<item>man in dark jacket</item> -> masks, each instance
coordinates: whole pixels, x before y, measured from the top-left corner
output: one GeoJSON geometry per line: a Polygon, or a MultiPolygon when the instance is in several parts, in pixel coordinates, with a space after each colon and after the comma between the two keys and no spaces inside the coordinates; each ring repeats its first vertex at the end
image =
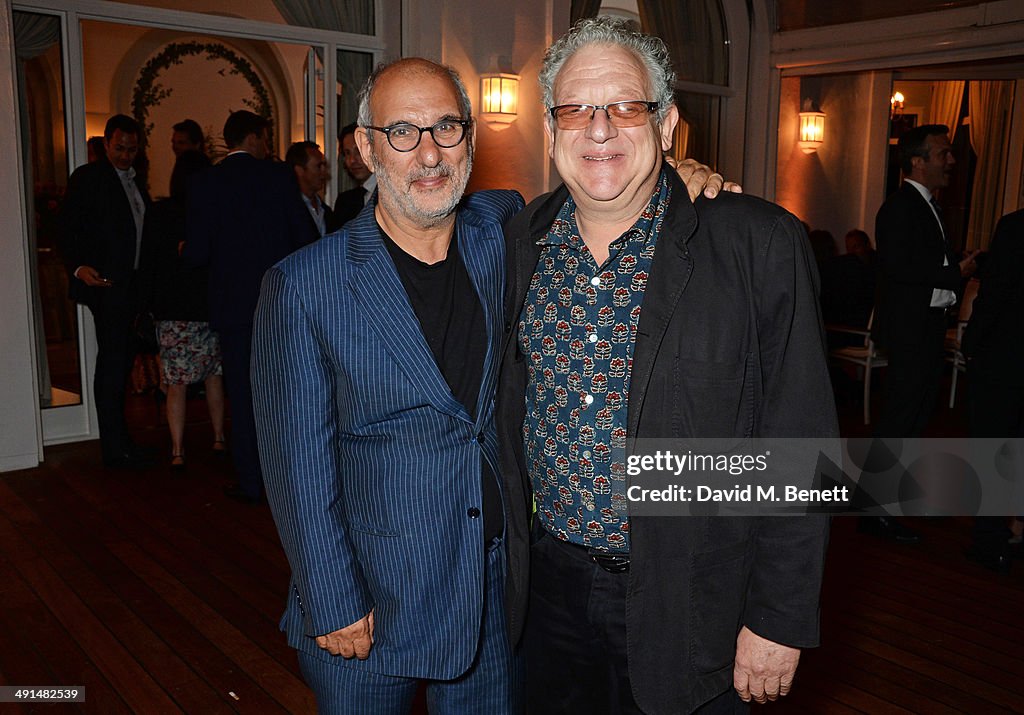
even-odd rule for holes
{"type": "Polygon", "coordinates": [[[670,55],[661,40],[634,32],[618,20],[599,18],[580,22],[548,51],[542,71],[549,147],[565,186],[534,201],[506,226],[509,265],[505,350],[498,408],[509,544],[508,607],[513,640],[525,629],[529,710],[534,713],[591,712],[670,714],[739,712],[746,708],[738,699],[764,701],[788,693],[801,649],[818,644],[818,600],[827,536],[825,517],[650,517],[629,513],[622,447],[639,438],[740,437],[836,437],[837,424],[824,353],[816,275],[801,225],[783,209],[751,197],[728,195],[691,204],[681,183],[662,166],[677,120],[670,55]],[[530,533],[531,491],[537,506],[530,533]]]}
{"type": "Polygon", "coordinates": [[[269,151],[269,120],[242,109],[229,115],[222,134],[230,153],[220,164],[198,175],[189,190],[186,218],[187,238],[183,255],[188,262],[209,268],[210,326],[220,334],[226,387],[231,404],[231,453],[239,482],[226,488],[227,496],[247,504],[261,501],[263,490],[252,405],[250,364],[253,318],[263,275],[273,264],[314,239],[309,228],[310,219],[300,197],[291,168],[286,163],[266,161],[269,151]]]}
{"type": "MultiPolygon", "coordinates": [[[[948,185],[954,160],[946,127],[942,125],[922,125],[907,132],[899,139],[899,158],[905,178],[899,190],[887,199],[876,216],[876,238],[880,268],[878,306],[872,331],[875,342],[888,352],[883,409],[874,433],[880,437],[921,437],[934,411],[942,371],[947,317],[957,302],[961,280],[974,273],[976,250],[958,262],[954,254],[952,237],[947,235],[936,193],[948,185]]],[[[861,518],[860,528],[900,543],[912,543],[921,539],[917,532],[887,517],[861,518]]]]}
{"type": "Polygon", "coordinates": [[[151,200],[133,165],[139,152],[140,128],[136,121],[125,115],[114,115],[107,122],[103,138],[106,158],[80,167],[71,175],[61,218],[61,251],[69,276],[71,299],[90,308],[95,322],[98,349],[94,377],[94,392],[104,465],[113,468],[136,468],[146,466],[148,461],[129,436],[124,417],[126,382],[134,358],[133,325],[137,315],[138,268],[144,215],[151,200]]]}

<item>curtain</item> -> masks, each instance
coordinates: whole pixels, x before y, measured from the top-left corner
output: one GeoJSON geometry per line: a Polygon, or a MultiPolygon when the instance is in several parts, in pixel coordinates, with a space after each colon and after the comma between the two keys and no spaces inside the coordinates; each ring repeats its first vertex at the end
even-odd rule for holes
{"type": "Polygon", "coordinates": [[[724,86],[728,85],[728,58],[724,22],[718,0],[695,0],[688,2],[677,2],[673,0],[638,0],[637,4],[643,31],[662,37],[669,48],[679,80],[724,86]]]}
{"type": "Polygon", "coordinates": [[[965,81],[941,81],[933,83],[930,109],[928,119],[921,124],[940,124],[948,127],[950,140],[952,141],[956,133],[962,103],[965,81]]]}
{"type": "Polygon", "coordinates": [[[597,17],[601,6],[601,0],[571,0],[570,17],[570,27],[578,21],[585,18],[597,17]]]}
{"type": "MultiPolygon", "coordinates": [[[[374,35],[374,0],[273,0],[275,6],[289,24],[335,31],[374,35]]],[[[357,118],[357,94],[363,82],[372,69],[372,55],[357,52],[339,51],[337,60],[337,78],[342,87],[338,110],[339,129],[357,118]]]]}
{"type": "Polygon", "coordinates": [[[970,140],[978,159],[974,175],[966,244],[967,249],[987,248],[995,225],[1001,212],[1006,172],[1007,150],[1009,140],[1010,114],[1013,98],[1013,83],[1009,81],[970,81],[969,92],[970,140]]]}
{"type": "Polygon", "coordinates": [[[36,358],[39,377],[38,388],[40,403],[45,407],[51,403],[52,387],[48,365],[46,339],[39,281],[38,260],[38,240],[36,232],[34,182],[31,158],[31,123],[29,119],[26,83],[25,62],[44,53],[60,40],[60,20],[57,16],[19,12],[13,12],[13,25],[15,42],[19,112],[19,120],[21,128],[22,156],[27,159],[23,162],[24,192],[26,207],[28,252],[31,259],[29,278],[36,343],[36,358]]]}

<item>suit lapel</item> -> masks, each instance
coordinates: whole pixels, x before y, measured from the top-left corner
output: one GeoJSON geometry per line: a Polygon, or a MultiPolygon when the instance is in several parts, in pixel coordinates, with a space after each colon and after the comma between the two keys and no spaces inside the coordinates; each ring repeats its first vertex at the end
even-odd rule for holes
{"type": "Polygon", "coordinates": [[[487,404],[495,393],[498,370],[500,325],[501,317],[500,307],[503,288],[503,246],[500,226],[491,223],[480,228],[464,219],[464,212],[460,212],[457,221],[456,237],[459,242],[459,250],[483,309],[487,334],[487,348],[475,413],[479,425],[485,420],[489,411],[487,404]]]}
{"type": "Polygon", "coordinates": [[[686,244],[696,230],[698,222],[696,211],[685,188],[673,172],[669,172],[672,192],[667,214],[658,236],[654,259],[643,300],[634,348],[627,409],[627,434],[633,438],[637,437],[639,420],[654,364],[667,328],[691,276],[693,265],[686,244]]]}
{"type": "Polygon", "coordinates": [[[406,374],[425,394],[431,403],[440,411],[468,421],[468,415],[462,405],[454,398],[435,361],[393,262],[381,238],[373,213],[369,212],[359,221],[350,226],[347,259],[352,274],[348,286],[363,309],[364,318],[383,343],[387,351],[406,374]]]}

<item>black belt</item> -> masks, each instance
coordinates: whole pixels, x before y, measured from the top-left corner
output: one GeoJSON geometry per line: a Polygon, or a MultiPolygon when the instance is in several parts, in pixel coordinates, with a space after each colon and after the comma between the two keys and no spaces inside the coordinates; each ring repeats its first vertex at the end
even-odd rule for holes
{"type": "Polygon", "coordinates": [[[630,557],[628,553],[620,554],[598,551],[592,549],[588,549],[588,554],[593,562],[607,572],[612,573],[621,573],[628,572],[630,567],[630,557]]]}
{"type": "Polygon", "coordinates": [[[930,307],[929,310],[930,314],[936,315],[940,315],[944,316],[952,312],[953,306],[948,306],[946,307],[930,307]]]}

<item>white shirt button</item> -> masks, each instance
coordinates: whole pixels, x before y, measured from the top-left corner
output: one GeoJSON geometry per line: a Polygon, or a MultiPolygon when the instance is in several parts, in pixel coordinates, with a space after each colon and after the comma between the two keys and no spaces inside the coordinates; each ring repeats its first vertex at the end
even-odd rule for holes
{"type": "Polygon", "coordinates": [[[584,402],[588,405],[592,404],[594,400],[594,399],[593,395],[587,394],[584,398],[584,402]]]}
{"type": "Polygon", "coordinates": [[[589,342],[593,343],[597,342],[598,338],[599,337],[595,334],[590,334],[589,339],[588,337],[589,342]]]}
{"type": "Polygon", "coordinates": [[[598,276],[594,276],[591,280],[591,285],[595,286],[599,286],[600,284],[600,279],[598,276]]]}
{"type": "Polygon", "coordinates": [[[591,456],[591,451],[589,450],[585,450],[582,455],[584,458],[589,459],[591,456]]]}

